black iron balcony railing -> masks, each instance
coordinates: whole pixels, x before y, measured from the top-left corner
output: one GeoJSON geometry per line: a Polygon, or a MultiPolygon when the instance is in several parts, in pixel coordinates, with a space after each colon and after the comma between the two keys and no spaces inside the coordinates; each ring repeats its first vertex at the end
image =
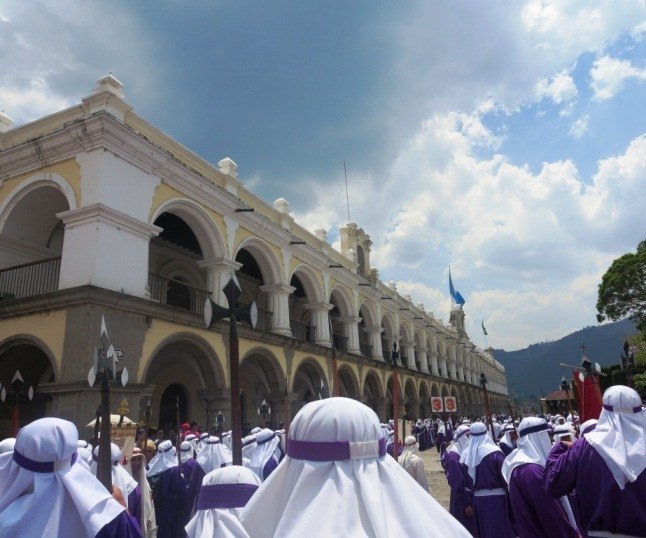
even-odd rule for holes
{"type": "Polygon", "coordinates": [[[179,308],[200,314],[203,314],[205,301],[210,296],[210,292],[196,288],[177,280],[165,278],[155,274],[149,273],[148,283],[150,290],[151,299],[166,305],[179,308]]]}
{"type": "Polygon", "coordinates": [[[61,258],[56,258],[19,265],[0,270],[0,300],[4,301],[40,295],[52,292],[57,291],[59,281],[61,258]]]}
{"type": "Polygon", "coordinates": [[[297,339],[314,343],[315,341],[315,326],[308,324],[299,322],[294,320],[290,320],[290,325],[293,337],[297,339]]]}
{"type": "Polygon", "coordinates": [[[342,351],[347,351],[348,347],[347,342],[348,342],[348,338],[341,334],[337,333],[332,333],[332,339],[335,349],[342,351]]]}
{"type": "MultiPolygon", "coordinates": [[[[257,308],[258,315],[255,330],[257,330],[265,333],[270,331],[271,327],[272,312],[259,308],[257,308]]],[[[251,326],[246,321],[238,320],[244,325],[251,326]]],[[[243,303],[237,303],[238,308],[244,306],[243,303]]]]}

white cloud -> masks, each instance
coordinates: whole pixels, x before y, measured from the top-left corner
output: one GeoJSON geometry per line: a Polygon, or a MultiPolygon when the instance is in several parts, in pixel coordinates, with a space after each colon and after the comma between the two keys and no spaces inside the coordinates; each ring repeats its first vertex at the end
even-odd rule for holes
{"type": "MultiPolygon", "coordinates": [[[[95,79],[111,71],[125,84],[126,98],[144,94],[153,84],[158,75],[155,62],[151,61],[152,49],[145,34],[125,8],[115,5],[93,4],[92,6],[70,0],[31,2],[12,2],[0,0],[0,10],[2,14],[0,38],[0,106],[18,125],[79,102],[82,96],[91,94],[95,79]]],[[[154,92],[147,95],[148,101],[156,99],[154,92]]]]}
{"type": "Polygon", "coordinates": [[[538,83],[536,87],[537,98],[541,99],[546,97],[551,99],[555,104],[567,103],[573,100],[577,95],[577,89],[573,79],[567,72],[563,71],[556,75],[551,79],[545,78],[538,83]]]}
{"type": "Polygon", "coordinates": [[[589,131],[589,115],[586,115],[579,118],[572,123],[570,127],[569,134],[573,139],[579,139],[585,134],[589,131]]]}
{"type": "Polygon", "coordinates": [[[14,121],[18,120],[18,123],[28,122],[53,112],[67,108],[73,104],[72,100],[63,96],[57,95],[52,93],[46,81],[41,78],[36,78],[29,81],[28,86],[20,88],[7,86],[0,82],[0,106],[7,111],[11,111],[11,116],[14,121]]]}
{"type": "MultiPolygon", "coordinates": [[[[479,318],[484,317],[497,339],[493,345],[506,348],[521,347],[538,340],[555,338],[594,322],[596,291],[601,276],[613,258],[637,244],[643,231],[640,193],[646,192],[646,136],[635,138],[623,154],[602,160],[590,186],[581,181],[575,164],[569,160],[546,162],[536,174],[524,166],[513,165],[503,154],[484,159],[473,153],[484,137],[463,126],[483,124],[477,110],[472,115],[451,113],[431,117],[401,150],[395,162],[378,179],[366,174],[355,194],[362,202],[355,212],[357,222],[370,232],[374,243],[371,255],[372,265],[379,268],[382,280],[397,280],[401,292],[408,293],[444,318],[449,313],[446,268],[450,263],[456,288],[466,297],[470,334],[477,338],[479,318]]],[[[305,217],[311,222],[338,220],[343,213],[339,195],[343,188],[339,183],[337,190],[329,184],[316,193],[319,206],[305,217]]]]}
{"type": "Polygon", "coordinates": [[[591,79],[591,86],[594,91],[594,99],[601,101],[611,99],[622,90],[626,81],[632,79],[640,81],[646,80],[646,69],[640,69],[633,66],[629,61],[616,59],[606,55],[596,60],[590,72],[591,79]]]}

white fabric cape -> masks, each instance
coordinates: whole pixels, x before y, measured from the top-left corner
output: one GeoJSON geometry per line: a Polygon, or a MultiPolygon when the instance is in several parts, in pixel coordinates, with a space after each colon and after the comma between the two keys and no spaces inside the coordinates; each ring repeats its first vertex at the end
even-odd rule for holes
{"type": "MultiPolygon", "coordinates": [[[[115,519],[125,508],[112,498],[99,481],[78,462],[70,466],[63,463],[61,469],[50,473],[35,473],[19,466],[13,459],[13,453],[0,454],[0,536],[12,537],[93,537],[108,523],[115,519]]],[[[58,462],[69,461],[77,449],[78,431],[71,422],[55,418],[38,419],[22,428],[17,437],[15,450],[29,459],[40,462],[58,462]]]]}
{"type": "MultiPolygon", "coordinates": [[[[231,508],[227,509],[219,509],[197,510],[194,516],[185,527],[189,538],[199,538],[203,537],[216,538],[245,538],[249,536],[240,522],[240,515],[243,508],[231,508]]],[[[259,487],[262,483],[261,479],[251,470],[240,466],[230,466],[214,470],[206,475],[202,481],[202,486],[221,484],[249,484],[259,487]]]]}
{"type": "Polygon", "coordinates": [[[146,475],[148,477],[152,477],[178,465],[176,454],[176,449],[170,440],[165,440],[158,445],[158,452],[150,461],[146,475]]]}
{"type": "Polygon", "coordinates": [[[454,439],[447,448],[447,452],[454,452],[461,456],[464,450],[468,444],[470,439],[470,425],[463,424],[457,428],[454,434],[454,439]]]}
{"type": "Polygon", "coordinates": [[[278,448],[281,439],[270,429],[264,429],[256,435],[256,444],[252,455],[249,462],[248,467],[258,475],[262,481],[263,477],[263,469],[273,455],[278,463],[280,452],[278,448]],[[269,441],[265,440],[270,439],[269,441]]]}
{"type": "Polygon", "coordinates": [[[603,404],[612,406],[615,411],[602,410],[596,428],[583,436],[587,441],[597,452],[607,465],[620,489],[624,489],[627,482],[634,482],[646,467],[646,416],[643,411],[633,412],[633,408],[641,408],[641,399],[635,390],[625,386],[617,385],[607,389],[603,397],[603,404]]]}
{"type": "Polygon", "coordinates": [[[229,450],[220,442],[218,437],[214,436],[210,436],[205,443],[202,449],[197,455],[196,460],[206,475],[207,473],[219,468],[223,465],[231,465],[232,461],[232,456],[229,450]]]}
{"type": "MultiPolygon", "coordinates": [[[[362,459],[317,462],[297,459],[287,455],[247,504],[241,518],[246,531],[255,538],[305,537],[309,538],[354,537],[369,536],[375,538],[414,536],[436,536],[457,538],[470,536],[464,527],[460,524],[426,492],[412,478],[394,459],[387,455],[362,459]]],[[[352,399],[336,397],[310,402],[301,409],[292,422],[287,443],[288,453],[290,440],[313,441],[343,441],[376,443],[383,435],[378,417],[370,408],[352,399]]]]}

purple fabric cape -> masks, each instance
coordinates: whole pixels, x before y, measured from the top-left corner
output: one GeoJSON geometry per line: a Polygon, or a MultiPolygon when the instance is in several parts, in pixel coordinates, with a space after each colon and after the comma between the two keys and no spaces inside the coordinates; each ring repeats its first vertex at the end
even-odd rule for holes
{"type": "Polygon", "coordinates": [[[141,490],[138,484],[135,489],[129,494],[127,499],[128,509],[129,514],[138,522],[141,521],[142,501],[141,494],[141,490]]]}
{"type": "Polygon", "coordinates": [[[571,526],[564,510],[559,500],[548,495],[543,486],[543,469],[539,464],[528,463],[517,467],[512,471],[511,480],[509,486],[509,497],[512,510],[512,525],[518,536],[525,538],[541,538],[547,536],[551,538],[574,538],[578,537],[578,531],[571,526]]]}
{"type": "Polygon", "coordinates": [[[194,458],[189,458],[186,462],[182,463],[181,466],[186,488],[186,496],[184,510],[185,519],[187,524],[190,519],[192,512],[193,514],[195,501],[199,490],[201,486],[202,478],[206,475],[194,458]]]}
{"type": "Polygon", "coordinates": [[[153,492],[153,497],[155,508],[157,527],[157,538],[172,538],[184,536],[184,521],[186,517],[184,513],[186,501],[186,487],[180,468],[176,466],[166,470],[159,474],[149,478],[153,492]]]}
{"type": "Polygon", "coordinates": [[[450,504],[449,511],[471,534],[475,536],[475,516],[467,517],[464,510],[469,506],[472,506],[473,501],[472,492],[466,488],[466,479],[467,469],[465,465],[459,462],[460,456],[455,452],[450,452],[446,451],[443,457],[443,463],[448,483],[450,487],[450,504]]]}
{"type": "MultiPolygon", "coordinates": [[[[477,529],[477,533],[480,538],[516,538],[509,519],[509,509],[508,494],[504,495],[480,496],[474,496],[473,503],[477,529]]],[[[471,488],[474,492],[478,490],[502,488],[506,490],[507,486],[501,471],[505,456],[501,451],[495,451],[485,456],[476,468],[476,484],[471,488]]],[[[467,474],[468,479],[467,486],[472,482],[469,475],[467,474]]]]}
{"type": "Polygon", "coordinates": [[[123,511],[113,520],[101,528],[101,530],[97,533],[96,538],[141,538],[141,534],[139,525],[136,519],[123,511]]]}
{"type": "Polygon", "coordinates": [[[635,482],[627,483],[624,490],[620,489],[604,461],[590,444],[582,437],[572,444],[569,449],[562,443],[557,443],[548,456],[544,472],[544,484],[550,496],[557,497],[569,494],[574,491],[574,507],[576,518],[585,531],[602,530],[617,533],[646,537],[646,471],[642,472],[635,482]]]}

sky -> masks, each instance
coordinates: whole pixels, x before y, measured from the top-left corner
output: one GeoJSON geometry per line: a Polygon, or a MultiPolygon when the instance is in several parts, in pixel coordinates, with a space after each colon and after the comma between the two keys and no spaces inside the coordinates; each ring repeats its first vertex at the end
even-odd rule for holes
{"type": "Polygon", "coordinates": [[[126,100],[136,113],[214,165],[226,155],[235,161],[244,186],[269,203],[282,196],[289,202],[295,221],[307,229],[326,228],[330,242],[338,249],[338,228],[348,222],[344,172],[346,162],[350,217],[372,237],[371,263],[381,276],[446,323],[451,306],[448,284],[449,266],[456,289],[464,296],[467,329],[474,344],[512,350],[560,337],[596,322],[597,287],[614,258],[631,251],[646,237],[646,5],[645,0],[523,0],[346,1],[148,0],[130,1],[0,0],[0,108],[19,125],[75,104],[91,92],[97,78],[110,72],[125,85],[126,100]]]}

